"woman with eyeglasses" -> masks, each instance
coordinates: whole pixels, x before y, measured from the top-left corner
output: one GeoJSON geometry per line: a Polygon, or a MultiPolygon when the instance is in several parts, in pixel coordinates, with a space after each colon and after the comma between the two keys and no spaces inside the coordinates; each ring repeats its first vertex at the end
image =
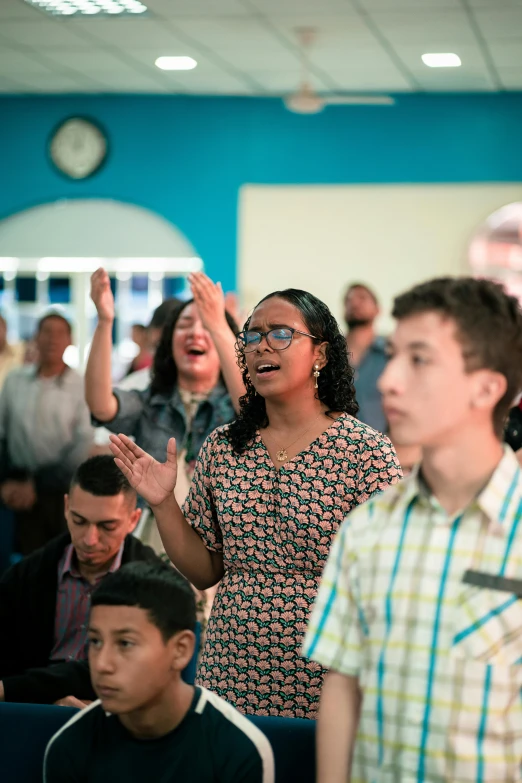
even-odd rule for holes
{"type": "Polygon", "coordinates": [[[238,359],[246,389],[236,421],[211,433],[200,452],[190,492],[182,512],[173,499],[172,490],[176,482],[176,443],[169,441],[166,463],[159,463],[124,437],[111,436],[112,450],[123,473],[153,507],[165,548],[175,565],[201,590],[221,581],[211,614],[197,682],[217,693],[245,713],[315,718],[324,671],[299,655],[308,616],[334,534],[350,510],[401,477],[400,469],[390,440],[354,418],[358,410],[344,336],[326,305],[308,292],[291,289],[270,294],[257,305],[238,338],[238,359]]]}

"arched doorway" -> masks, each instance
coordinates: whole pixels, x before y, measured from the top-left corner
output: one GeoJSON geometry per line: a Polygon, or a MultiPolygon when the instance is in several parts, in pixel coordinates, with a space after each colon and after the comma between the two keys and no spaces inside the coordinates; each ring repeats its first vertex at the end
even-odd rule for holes
{"type": "Polygon", "coordinates": [[[41,313],[51,307],[62,309],[74,324],[77,353],[72,355],[72,363],[82,369],[91,335],[94,310],[88,295],[90,274],[101,265],[105,266],[111,275],[117,302],[116,344],[121,347],[127,340],[131,322],[147,321],[151,312],[165,296],[184,294],[186,274],[202,268],[202,262],[189,240],[174,226],[156,213],[141,207],[108,199],[76,199],[59,201],[25,210],[0,221],[0,304],[16,337],[27,339],[41,313]]]}

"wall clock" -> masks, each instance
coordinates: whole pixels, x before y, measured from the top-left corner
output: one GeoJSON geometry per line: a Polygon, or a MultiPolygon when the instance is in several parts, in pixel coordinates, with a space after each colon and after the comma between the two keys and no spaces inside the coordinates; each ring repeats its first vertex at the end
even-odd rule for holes
{"type": "Polygon", "coordinates": [[[106,135],[99,126],[90,120],[82,117],[71,117],[63,122],[53,133],[50,142],[50,157],[56,167],[64,174],[73,179],[79,180],[91,176],[101,167],[107,157],[108,145],[106,135]]]}

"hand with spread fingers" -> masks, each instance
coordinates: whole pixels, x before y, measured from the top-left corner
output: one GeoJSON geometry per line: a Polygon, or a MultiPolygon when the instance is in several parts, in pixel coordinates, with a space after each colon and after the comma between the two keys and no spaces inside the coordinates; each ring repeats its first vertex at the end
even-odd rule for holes
{"type": "Polygon", "coordinates": [[[167,447],[167,458],[165,463],[160,463],[140,448],[126,435],[110,435],[110,448],[117,465],[126,477],[131,485],[146,501],[152,507],[161,505],[173,492],[176,485],[177,473],[177,452],[175,438],[170,438],[167,447]]]}
{"type": "Polygon", "coordinates": [[[214,283],[207,275],[202,272],[197,272],[192,274],[188,277],[195,303],[198,309],[204,327],[211,333],[224,328],[229,330],[225,315],[225,297],[220,283],[214,283]]]}
{"type": "Polygon", "coordinates": [[[96,307],[99,320],[104,321],[114,321],[115,309],[114,297],[111,288],[109,276],[105,269],[99,268],[91,277],[91,290],[90,292],[91,298],[96,307]]]}

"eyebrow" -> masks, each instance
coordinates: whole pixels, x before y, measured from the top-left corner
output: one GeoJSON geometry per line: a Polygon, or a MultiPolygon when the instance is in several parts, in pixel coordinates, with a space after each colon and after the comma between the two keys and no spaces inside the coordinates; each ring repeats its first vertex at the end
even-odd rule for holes
{"type": "MultiPolygon", "coordinates": [[[[407,344],[406,348],[410,350],[433,350],[433,346],[423,341],[414,341],[407,344]]],[[[391,339],[388,339],[385,346],[389,349],[393,349],[396,347],[391,339]]]]}
{"type": "MultiPolygon", "coordinates": [[[[135,634],[139,636],[140,632],[134,628],[122,628],[120,629],[112,630],[110,635],[122,635],[135,634]]],[[[89,626],[87,632],[100,634],[100,631],[94,626],[89,626]]]]}
{"type": "Polygon", "coordinates": [[[113,519],[101,520],[97,522],[91,522],[88,519],[72,509],[71,508],[71,513],[76,517],[82,520],[91,524],[97,525],[110,524],[114,524],[119,522],[119,519],[113,519]]]}
{"type": "MultiPolygon", "coordinates": [[[[269,330],[281,328],[293,328],[295,327],[291,327],[287,324],[275,323],[269,323],[271,324],[267,324],[269,330]]],[[[260,331],[262,327],[254,325],[250,325],[248,331],[260,331]]]]}

